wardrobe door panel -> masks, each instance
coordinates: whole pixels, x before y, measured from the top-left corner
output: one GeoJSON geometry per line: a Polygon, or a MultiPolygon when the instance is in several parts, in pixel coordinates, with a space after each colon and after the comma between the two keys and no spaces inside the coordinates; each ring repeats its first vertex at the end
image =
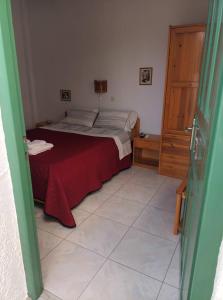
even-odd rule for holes
{"type": "Polygon", "coordinates": [[[200,67],[204,37],[204,32],[197,32],[181,33],[173,32],[173,59],[171,63],[172,67],[172,75],[171,81],[184,82],[199,82],[200,67]]]}
{"type": "Polygon", "coordinates": [[[188,133],[187,128],[192,127],[193,120],[196,108],[197,98],[197,88],[183,87],[171,87],[169,90],[169,96],[166,103],[165,113],[164,120],[164,131],[167,133],[172,131],[177,132],[180,134],[184,134],[188,133]]]}

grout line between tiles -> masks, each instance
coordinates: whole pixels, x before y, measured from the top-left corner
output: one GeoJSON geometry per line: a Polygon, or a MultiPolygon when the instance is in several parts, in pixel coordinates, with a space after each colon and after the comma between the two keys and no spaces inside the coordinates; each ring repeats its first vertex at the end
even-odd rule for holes
{"type": "Polygon", "coordinates": [[[100,271],[108,260],[109,259],[105,259],[105,260],[101,266],[94,275],[91,279],[87,284],[86,286],[77,298],[77,300],[80,299],[80,298],[87,289],[96,276],[100,271]]]}
{"type": "Polygon", "coordinates": [[[52,248],[45,256],[40,259],[42,261],[54,250],[65,240],[61,239],[61,240],[58,244],[54,245],[56,246],[52,248]]]}
{"type": "Polygon", "coordinates": [[[159,207],[153,204],[148,204],[147,206],[148,208],[151,207],[158,209],[159,209],[165,212],[174,214],[175,213],[174,208],[172,211],[162,208],[159,207]]]}
{"type": "Polygon", "coordinates": [[[81,222],[77,225],[75,226],[77,227],[73,228],[73,230],[67,235],[62,239],[66,240],[77,228],[78,227],[87,221],[94,213],[92,212],[93,213],[88,212],[89,215],[81,222]]]}
{"type": "MultiPolygon", "coordinates": [[[[164,182],[160,184],[156,191],[151,198],[149,202],[151,202],[161,189],[161,188],[164,184],[164,182]]],[[[148,203],[148,205],[149,205],[149,204],[148,203]]]]}
{"type": "Polygon", "coordinates": [[[177,249],[179,243],[177,243],[177,244],[171,259],[166,272],[163,280],[162,283],[161,287],[157,296],[156,300],[158,300],[158,298],[160,294],[162,288],[165,283],[166,285],[165,281],[166,277],[172,262],[174,256],[177,249]]]}
{"type": "Polygon", "coordinates": [[[145,203],[144,201],[144,203],[141,201],[139,201],[135,199],[130,199],[126,197],[119,195],[116,196],[120,198],[121,198],[121,199],[136,203],[138,203],[144,206],[144,209],[146,207],[151,200],[153,196],[145,203]]]}
{"type": "Polygon", "coordinates": [[[40,230],[49,234],[53,235],[53,236],[63,240],[65,237],[62,237],[46,229],[44,229],[40,227],[37,225],[35,226],[37,226],[37,230],[40,230]]]}
{"type": "Polygon", "coordinates": [[[110,257],[109,256],[107,260],[115,263],[130,270],[142,275],[146,277],[156,281],[160,283],[161,283],[162,286],[163,281],[160,280],[156,278],[142,272],[136,269],[131,267],[119,262],[114,259],[110,257]]]}
{"type": "MultiPolygon", "coordinates": [[[[138,216],[132,223],[131,226],[130,224],[128,229],[122,238],[113,250],[109,256],[109,258],[110,258],[112,254],[116,249],[127,234],[130,230],[130,229],[134,229],[133,225],[134,225],[138,218],[140,218],[140,217],[143,213],[145,209],[144,207],[138,216]]],[[[163,183],[162,183],[155,193],[154,194],[150,201],[152,200],[152,199],[155,195],[160,190],[163,183]]],[[[163,238],[161,237],[160,237],[161,239],[163,238]]],[[[149,234],[148,232],[147,234],[149,234]]],[[[175,254],[175,251],[174,252],[175,254]]],[[[172,259],[171,260],[172,262],[172,259]]]]}
{"type": "MultiPolygon", "coordinates": [[[[62,299],[53,293],[49,291],[46,289],[45,290],[44,288],[43,293],[45,292],[48,293],[53,296],[57,298],[56,300],[64,300],[62,299]]],[[[51,300],[49,296],[47,299],[47,300],[51,300]]],[[[47,294],[47,296],[48,296],[48,295],[47,294]]],[[[40,295],[40,297],[41,297],[41,296],[40,295]]]]}
{"type": "MultiPolygon", "coordinates": [[[[123,266],[141,274],[148,277],[149,278],[153,278],[151,279],[156,280],[160,282],[161,284],[158,294],[156,299],[158,299],[159,295],[168,271],[174,255],[178,245],[178,243],[177,242],[176,247],[174,251],[166,272],[164,277],[163,281],[161,281],[143,273],[130,267],[120,263],[111,258],[111,257],[114,252],[118,247],[128,233],[131,229],[134,229],[133,225],[134,225],[136,221],[143,213],[143,212],[148,205],[144,207],[144,208],[139,215],[132,224],[131,224],[126,232],[122,238],[110,254],[108,258],[108,260],[114,261],[115,262],[123,266]]],[[[151,201],[160,190],[165,181],[159,186],[159,187],[157,190],[151,198],[149,202],[151,201]]],[[[149,234],[151,233],[146,233],[146,232],[144,233],[149,234]]],[[[171,240],[170,242],[172,242],[171,240]]]]}
{"type": "MultiPolygon", "coordinates": [[[[40,230],[48,233],[60,239],[61,241],[54,247],[42,258],[41,257],[41,261],[44,259],[54,250],[64,241],[69,241],[65,239],[67,238],[67,237],[72,234],[73,230],[72,231],[72,232],[67,235],[66,236],[62,238],[54,234],[54,233],[43,230],[42,229],[38,227],[38,230],[40,230]]],[[[82,221],[79,225],[81,225],[86,219],[82,221]]],[[[90,215],[86,218],[88,219],[92,214],[88,214],[90,215]]]]}
{"type": "MultiPolygon", "coordinates": [[[[48,255],[64,241],[66,241],[76,245],[85,249],[95,254],[100,256],[106,260],[104,262],[95,274],[88,283],[77,299],[79,299],[94,279],[99,272],[103,267],[107,261],[112,261],[126,268],[134,271],[147,277],[157,281],[161,283],[161,285],[156,299],[158,299],[163,284],[166,284],[174,288],[176,288],[164,282],[166,277],[175,253],[178,246],[178,242],[177,244],[169,264],[163,281],[161,281],[132,268],[114,260],[110,257],[120,244],[131,229],[138,230],[145,233],[145,234],[152,235],[159,238],[175,243],[174,241],[167,239],[139,229],[134,227],[133,227],[138,218],[141,216],[147,207],[152,206],[150,202],[157,194],[161,189],[164,184],[166,183],[167,179],[165,179],[157,188],[157,189],[152,196],[146,205],[144,206],[139,214],[133,222],[129,225],[124,224],[115,220],[103,216],[99,216],[99,217],[110,220],[117,223],[124,225],[128,227],[124,235],[117,244],[107,257],[104,256],[94,251],[76,243],[66,239],[72,234],[73,230],[69,234],[62,238],[51,232],[46,231],[46,232],[53,235],[61,240],[55,247],[50,250],[48,254],[41,259],[41,260],[45,259],[48,255]]],[[[116,195],[125,184],[132,181],[132,180],[136,174],[131,174],[127,180],[121,184],[119,188],[115,192],[111,193],[107,193],[109,196],[97,209],[92,212],[87,211],[81,208],[79,209],[86,212],[89,214],[87,218],[82,221],[79,225],[83,224],[86,221],[93,215],[97,216],[97,210],[106,203],[110,199],[116,195]]],[[[137,201],[126,199],[124,200],[135,202],[137,201]]],[[[144,204],[138,201],[137,202],[142,205],[144,204]]],[[[45,229],[38,228],[43,231],[45,229]]],[[[122,200],[124,198],[119,196],[122,200]]],[[[142,184],[137,186],[143,186],[142,184]]],[[[162,210],[165,211],[167,210],[162,210]]]]}
{"type": "Polygon", "coordinates": [[[172,262],[175,254],[177,250],[179,243],[180,242],[178,242],[175,249],[172,257],[169,265],[166,273],[164,278],[163,282],[165,282],[166,277],[172,262]]]}
{"type": "Polygon", "coordinates": [[[155,206],[154,204],[148,203],[147,207],[145,208],[148,209],[151,207],[156,208],[154,209],[160,210],[167,213],[175,215],[173,214],[175,214],[175,210],[172,210],[172,211],[162,208],[155,206]]]}
{"type": "Polygon", "coordinates": [[[107,259],[108,257],[109,256],[104,256],[104,255],[97,252],[84,246],[79,244],[76,242],[68,240],[63,240],[65,241],[72,244],[76,246],[84,249],[97,255],[103,257],[101,258],[107,259]]]}
{"type": "Polygon", "coordinates": [[[135,225],[134,227],[135,222],[132,227],[132,229],[134,229],[142,232],[153,236],[163,240],[171,242],[178,245],[178,241],[176,241],[163,237],[162,237],[158,235],[144,230],[140,228],[135,227],[135,225]]]}
{"type": "Polygon", "coordinates": [[[163,281],[163,285],[166,285],[170,287],[180,291],[180,288],[172,285],[168,283],[164,282],[163,281]]]}
{"type": "MultiPolygon", "coordinates": [[[[80,298],[89,286],[99,272],[105,264],[109,259],[114,250],[115,250],[126,235],[128,232],[130,228],[129,226],[127,230],[123,236],[114,248],[110,253],[108,257],[107,257],[102,265],[92,278],[88,283],[85,288],[82,292],[78,297],[77,299],[81,299],[80,298]]],[[[116,192],[112,195],[114,196],[114,195],[116,192]]]]}
{"type": "MultiPolygon", "coordinates": [[[[95,254],[102,256],[103,258],[107,258],[106,257],[98,253],[93,251],[90,249],[83,247],[83,246],[73,242],[69,240],[66,239],[72,234],[75,229],[75,228],[71,231],[73,232],[68,233],[65,237],[61,237],[57,235],[56,234],[41,228],[38,226],[37,225],[38,230],[40,230],[47,233],[52,235],[60,239],[60,242],[48,252],[45,256],[41,258],[41,262],[44,259],[64,241],[70,242],[76,245],[92,252],[95,254]]],[[[81,222],[80,222],[79,226],[89,219],[93,214],[94,216],[94,212],[90,213],[91,212],[84,211],[90,214],[89,215],[86,219],[81,222]]],[[[105,202],[101,204],[101,206],[110,199],[113,195],[112,193],[105,201],[105,202]]],[[[125,225],[125,224],[120,223],[120,224],[125,225]]],[[[100,206],[96,209],[97,210],[100,206]]],[[[110,220],[113,221],[114,223],[114,220],[110,220]]]]}
{"type": "Polygon", "coordinates": [[[156,300],[159,300],[159,297],[162,289],[164,285],[168,286],[179,291],[180,291],[180,289],[168,284],[164,282],[162,283],[157,296],[156,300]]]}
{"type": "Polygon", "coordinates": [[[163,286],[163,284],[162,282],[158,292],[156,299],[157,300],[158,300],[159,296],[163,286]]]}
{"type": "Polygon", "coordinates": [[[158,293],[156,300],[158,300],[160,293],[164,284],[166,284],[165,281],[166,277],[172,262],[174,256],[179,243],[179,241],[176,246],[171,259],[169,264],[167,268],[167,270],[165,274],[164,278],[162,282],[162,284],[158,293]]]}
{"type": "Polygon", "coordinates": [[[110,221],[114,223],[116,223],[123,226],[129,227],[130,225],[125,224],[120,222],[121,221],[117,221],[111,218],[105,216],[97,215],[96,213],[92,213],[91,216],[95,216],[106,220],[110,221]]]}
{"type": "Polygon", "coordinates": [[[139,215],[135,220],[132,225],[133,226],[142,215],[144,211],[148,206],[149,208],[149,205],[152,200],[158,192],[160,189],[161,187],[161,185],[153,195],[146,206],[144,208],[139,215]]]}
{"type": "MultiPolygon", "coordinates": [[[[108,195],[108,199],[107,197],[103,202],[103,203],[100,204],[95,210],[91,211],[87,211],[87,210],[82,208],[78,208],[79,205],[81,205],[82,201],[76,208],[77,209],[82,210],[89,213],[90,214],[92,214],[93,213],[105,203],[114,195],[106,192],[103,193],[106,193],[108,195]]],[[[84,198],[83,201],[85,200],[84,198]]]]}

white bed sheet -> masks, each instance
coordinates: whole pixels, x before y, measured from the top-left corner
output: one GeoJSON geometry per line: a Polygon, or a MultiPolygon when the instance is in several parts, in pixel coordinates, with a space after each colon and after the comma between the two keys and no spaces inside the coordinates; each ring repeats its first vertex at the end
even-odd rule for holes
{"type": "Polygon", "coordinates": [[[131,142],[129,133],[123,130],[119,129],[103,128],[89,127],[72,124],[65,123],[63,122],[58,122],[60,123],[51,124],[46,126],[40,127],[50,130],[58,131],[63,132],[67,132],[85,135],[99,137],[106,137],[113,138],[115,142],[119,152],[119,158],[120,160],[131,153],[132,151],[131,142]]]}

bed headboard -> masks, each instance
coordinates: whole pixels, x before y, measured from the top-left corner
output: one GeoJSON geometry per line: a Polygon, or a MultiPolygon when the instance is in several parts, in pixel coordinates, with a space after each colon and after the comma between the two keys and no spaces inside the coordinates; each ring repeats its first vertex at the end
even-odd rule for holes
{"type": "Polygon", "coordinates": [[[131,132],[131,140],[135,139],[134,138],[139,136],[140,132],[140,120],[138,117],[134,127],[131,132]]]}

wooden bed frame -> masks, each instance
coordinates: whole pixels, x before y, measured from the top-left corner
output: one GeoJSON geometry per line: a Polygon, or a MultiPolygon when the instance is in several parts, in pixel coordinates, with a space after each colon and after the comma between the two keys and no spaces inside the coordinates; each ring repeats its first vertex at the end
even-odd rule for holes
{"type": "Polygon", "coordinates": [[[140,131],[140,120],[138,117],[135,125],[131,132],[131,138],[132,142],[135,137],[139,137],[140,131]]]}

